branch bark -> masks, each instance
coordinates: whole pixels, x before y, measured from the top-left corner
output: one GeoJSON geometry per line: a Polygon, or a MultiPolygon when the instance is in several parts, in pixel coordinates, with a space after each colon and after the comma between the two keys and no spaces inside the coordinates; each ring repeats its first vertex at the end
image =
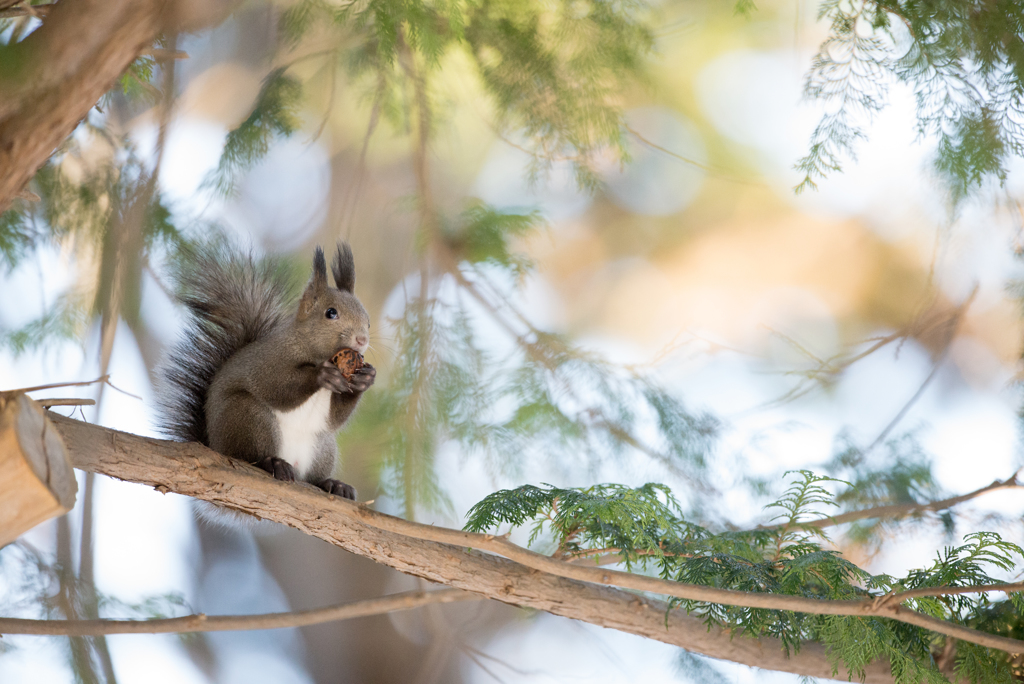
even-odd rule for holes
{"type": "Polygon", "coordinates": [[[5,67],[0,72],[0,212],[5,211],[17,194],[58,146],[64,141],[118,77],[144,49],[150,46],[163,27],[165,9],[170,0],[77,0],[57,3],[50,11],[43,25],[21,42],[1,48],[5,67]]]}
{"type": "MultiPolygon", "coordinates": [[[[276,481],[250,465],[221,456],[197,443],[176,443],[131,435],[55,415],[51,418],[67,444],[74,466],[81,469],[151,486],[162,492],[176,492],[295,527],[303,532],[400,571],[517,606],[532,608],[665,642],[699,654],[751,666],[822,678],[833,678],[832,660],[824,645],[805,642],[798,653],[787,654],[780,641],[769,638],[755,639],[716,628],[709,629],[701,620],[677,610],[668,612],[665,602],[604,586],[597,586],[535,570],[513,561],[466,548],[486,535],[466,535],[471,543],[437,543],[375,527],[368,522],[389,518],[306,485],[276,481]]],[[[890,684],[894,681],[886,662],[876,662],[867,667],[865,683],[890,684]]],[[[423,531],[442,529],[394,519],[423,531]]],[[[462,538],[462,532],[443,530],[462,538]]]]}
{"type": "MultiPolygon", "coordinates": [[[[54,422],[64,437],[76,467],[150,485],[163,492],[173,491],[285,524],[403,572],[519,606],[531,607],[675,644],[692,651],[748,665],[818,677],[832,677],[832,664],[823,646],[806,643],[798,653],[786,658],[780,643],[769,639],[756,640],[708,628],[698,619],[673,611],[667,614],[664,602],[591,584],[611,584],[695,600],[745,606],[853,616],[878,615],[908,622],[948,635],[1016,653],[1024,651],[1022,642],[987,634],[922,615],[888,601],[829,602],[793,597],[728,591],[595,568],[582,567],[536,554],[497,537],[423,525],[386,515],[328,495],[313,487],[274,481],[247,464],[222,457],[200,445],[153,440],[54,416],[54,422]],[[467,549],[488,550],[506,556],[509,560],[467,549]]],[[[885,664],[874,664],[867,681],[888,682],[892,680],[885,664]]]]}
{"type": "Polygon", "coordinates": [[[414,591],[311,610],[252,615],[216,616],[197,614],[175,618],[130,620],[124,619],[64,620],[40,620],[9,618],[0,618],[0,634],[91,636],[118,634],[150,634],[275,629],[306,626],[382,614],[436,604],[480,600],[481,596],[453,589],[434,591],[414,591]]]}
{"type": "Polygon", "coordinates": [[[64,445],[46,418],[42,409],[26,396],[0,393],[0,471],[4,474],[0,481],[0,548],[43,521],[65,513],[75,505],[77,486],[74,472],[64,445]]]}
{"type": "Polygon", "coordinates": [[[153,42],[161,32],[178,28],[194,29],[221,20],[235,0],[207,0],[204,4],[192,0],[72,0],[47,5],[45,22],[20,43],[0,47],[0,213],[4,212],[37,170],[69,135],[135,59],[152,48],[153,42]]]}

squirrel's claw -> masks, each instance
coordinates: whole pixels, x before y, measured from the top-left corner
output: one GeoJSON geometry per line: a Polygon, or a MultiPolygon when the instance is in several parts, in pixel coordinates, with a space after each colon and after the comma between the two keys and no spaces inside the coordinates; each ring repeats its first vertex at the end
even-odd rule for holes
{"type": "Polygon", "coordinates": [[[339,496],[346,499],[356,500],[356,492],[355,488],[348,484],[334,479],[325,479],[317,485],[328,493],[339,496]]]}
{"type": "Polygon", "coordinates": [[[271,474],[275,479],[285,481],[291,482],[295,481],[295,472],[292,465],[282,459],[275,457],[267,457],[256,463],[255,465],[271,474]]]}

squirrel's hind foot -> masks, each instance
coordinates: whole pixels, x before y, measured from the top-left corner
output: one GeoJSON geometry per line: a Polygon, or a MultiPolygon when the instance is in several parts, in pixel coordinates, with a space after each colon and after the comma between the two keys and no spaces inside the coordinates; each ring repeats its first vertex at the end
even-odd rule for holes
{"type": "Polygon", "coordinates": [[[267,457],[256,463],[255,465],[271,474],[275,479],[285,481],[291,482],[295,481],[295,471],[292,465],[282,459],[275,457],[267,457]]]}
{"type": "Polygon", "coordinates": [[[356,500],[356,491],[354,487],[346,483],[333,479],[325,479],[317,485],[328,493],[339,496],[346,499],[356,500]]]}

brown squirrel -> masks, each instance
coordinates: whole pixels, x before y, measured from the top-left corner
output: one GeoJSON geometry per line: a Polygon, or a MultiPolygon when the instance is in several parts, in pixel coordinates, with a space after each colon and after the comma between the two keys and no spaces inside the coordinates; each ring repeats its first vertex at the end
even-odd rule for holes
{"type": "Polygon", "coordinates": [[[329,286],[324,251],[316,247],[311,278],[295,309],[288,306],[287,284],[273,263],[261,262],[223,247],[198,248],[175,275],[179,300],[189,314],[183,338],[174,346],[162,371],[161,430],[176,440],[200,442],[227,456],[255,464],[280,480],[310,482],[333,494],[355,500],[355,488],[331,477],[337,458],[336,432],[352,413],[362,394],[374,383],[376,370],[366,363],[347,379],[329,359],[343,347],[365,352],[369,343],[369,315],[354,294],[355,272],[353,253],[347,243],[339,243],[331,266],[335,287],[329,286]]]}

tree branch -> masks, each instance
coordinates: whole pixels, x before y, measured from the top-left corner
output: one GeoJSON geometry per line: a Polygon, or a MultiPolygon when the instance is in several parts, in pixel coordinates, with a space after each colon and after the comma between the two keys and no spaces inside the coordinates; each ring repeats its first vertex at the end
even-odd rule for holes
{"type": "Polygon", "coordinates": [[[43,4],[39,5],[29,5],[15,6],[19,3],[14,3],[11,5],[0,9],[0,19],[16,18],[26,16],[33,16],[39,18],[45,17],[56,3],[43,4]]]}
{"type": "Polygon", "coordinates": [[[1024,591],[1024,583],[1000,583],[996,584],[973,586],[953,586],[921,587],[896,593],[884,599],[898,602],[913,598],[935,596],[943,596],[994,591],[1008,593],[1014,593],[1024,591]]]}
{"type": "Polygon", "coordinates": [[[165,10],[174,3],[169,0],[77,0],[57,3],[49,12],[44,24],[20,43],[3,47],[1,61],[9,66],[0,71],[0,212],[6,211],[12,200],[52,153],[73,131],[78,124],[133,60],[151,44],[163,27],[165,10]]]}
{"type": "MultiPolygon", "coordinates": [[[[569,563],[531,552],[498,537],[424,525],[382,514],[363,506],[330,496],[311,486],[274,481],[252,466],[219,455],[195,443],[182,444],[144,438],[55,416],[54,421],[64,438],[76,467],[195,497],[284,524],[401,571],[518,606],[531,607],[671,643],[699,653],[749,665],[818,677],[831,677],[832,667],[823,646],[805,643],[798,654],[786,657],[778,640],[739,638],[723,630],[709,629],[698,619],[674,610],[667,613],[665,603],[599,585],[612,585],[685,599],[749,607],[835,615],[890,618],[981,645],[1015,653],[1024,652],[1024,642],[985,633],[924,615],[886,601],[827,601],[801,597],[731,591],[569,563]],[[508,560],[466,549],[489,551],[505,556],[508,560]]],[[[876,664],[868,681],[891,682],[884,665],[876,664]]]]}
{"type": "Polygon", "coordinates": [[[195,30],[205,23],[219,20],[230,0],[210,0],[203,4],[174,0],[73,0],[47,5],[46,18],[42,25],[21,42],[0,47],[0,213],[4,212],[37,170],[73,131],[131,63],[144,52],[155,53],[151,45],[161,32],[182,27],[195,30]]]}
{"type": "MultiPolygon", "coordinates": [[[[805,527],[825,528],[869,518],[902,518],[925,512],[936,512],[948,509],[984,494],[1004,489],[1024,488],[1018,479],[1019,470],[1006,480],[997,480],[988,485],[971,492],[941,500],[922,504],[914,503],[886,505],[852,511],[833,516],[828,516],[802,523],[805,527]]],[[[758,529],[772,529],[777,526],[763,526],[758,529]]]]}
{"type": "MultiPolygon", "coordinates": [[[[750,666],[824,678],[833,677],[832,659],[822,644],[809,642],[788,655],[779,640],[770,638],[753,639],[718,628],[709,628],[698,618],[677,610],[669,612],[664,602],[631,593],[550,575],[493,555],[467,550],[468,544],[438,544],[372,527],[361,519],[361,506],[328,495],[311,485],[275,481],[252,466],[222,456],[196,443],[177,443],[140,437],[53,415],[52,420],[65,441],[75,467],[209,501],[299,529],[305,533],[405,573],[518,606],[532,608],[662,641],[697,653],[750,666]]],[[[887,662],[876,662],[865,668],[867,684],[892,684],[893,680],[887,662]]],[[[429,530],[429,526],[408,524],[429,530]]]]}
{"type": "Polygon", "coordinates": [[[434,604],[482,600],[481,596],[453,589],[434,591],[410,591],[377,598],[310,610],[255,615],[211,616],[197,614],[175,618],[130,620],[124,619],[64,620],[40,620],[9,618],[0,618],[0,634],[91,636],[118,634],[153,634],[274,629],[306,626],[382,614],[434,604]]]}

